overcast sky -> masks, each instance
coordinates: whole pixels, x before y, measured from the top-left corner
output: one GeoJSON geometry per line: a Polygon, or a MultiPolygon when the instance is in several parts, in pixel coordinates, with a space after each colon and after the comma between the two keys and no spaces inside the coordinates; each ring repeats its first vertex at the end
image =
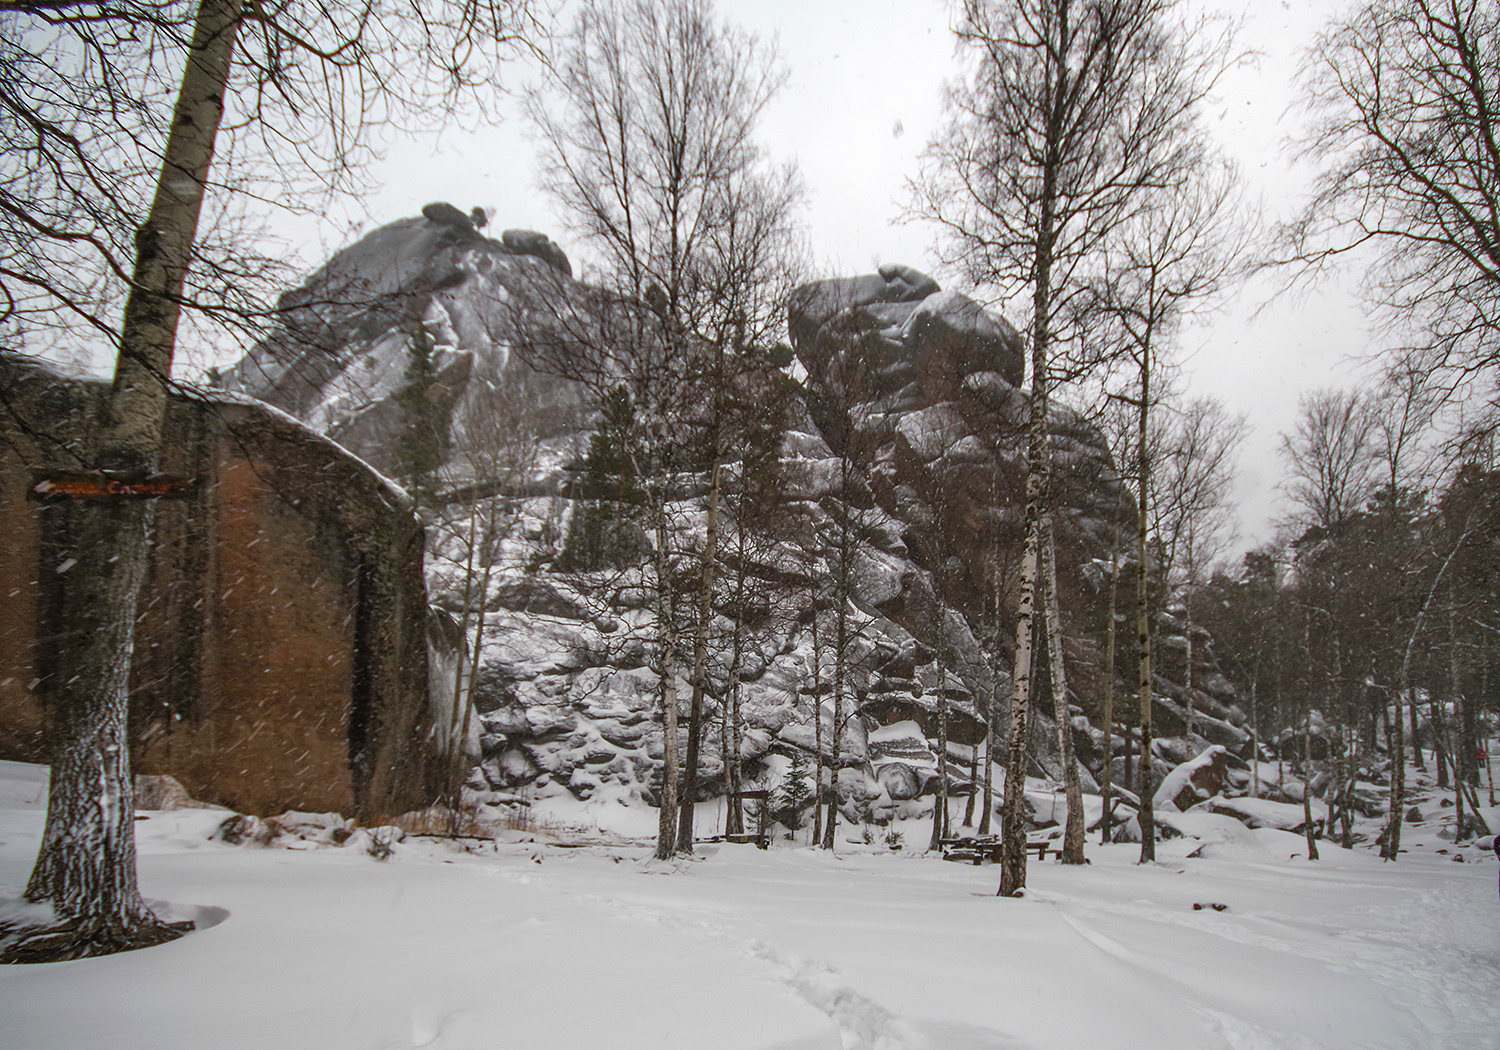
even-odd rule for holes
{"type": "MultiPolygon", "coordinates": [[[[900,221],[907,179],[916,172],[921,151],[942,124],[942,87],[955,68],[951,4],[943,0],[756,0],[720,6],[720,10],[764,38],[774,38],[790,79],[762,124],[762,141],[775,159],[796,161],[808,189],[807,234],[819,270],[835,275],[868,272],[881,262],[901,262],[930,272],[946,285],[953,284],[935,263],[931,229],[900,221]]],[[[1187,392],[1215,396],[1254,427],[1243,455],[1238,493],[1244,525],[1241,547],[1268,537],[1280,464],[1275,452],[1279,432],[1293,425],[1300,393],[1321,386],[1350,384],[1368,347],[1361,312],[1346,289],[1336,285],[1266,304],[1269,288],[1259,282],[1182,336],[1187,392]]],[[[306,236],[306,255],[315,262],[346,237],[352,224],[367,228],[416,213],[427,201],[446,200],[466,210],[478,204],[492,213],[491,228],[530,227],[549,233],[576,258],[584,254],[536,183],[534,152],[514,100],[501,99],[492,106],[499,124],[394,145],[377,175],[384,188],[360,202],[362,211],[333,216],[319,237],[306,236]]],[[[1270,216],[1287,213],[1307,187],[1308,171],[1292,163],[1285,141],[1299,128],[1293,85],[1300,54],[1326,19],[1348,5],[1331,0],[1192,2],[1245,20],[1239,43],[1257,57],[1226,77],[1207,117],[1270,216]]]]}

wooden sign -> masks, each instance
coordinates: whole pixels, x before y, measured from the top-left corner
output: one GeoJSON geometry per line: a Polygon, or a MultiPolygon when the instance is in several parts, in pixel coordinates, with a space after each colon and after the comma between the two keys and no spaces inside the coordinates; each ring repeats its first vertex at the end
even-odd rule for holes
{"type": "Polygon", "coordinates": [[[197,495],[198,479],[167,475],[153,475],[134,478],[87,472],[57,472],[34,475],[28,494],[31,499],[42,501],[69,499],[108,502],[145,499],[187,499],[197,495]]]}

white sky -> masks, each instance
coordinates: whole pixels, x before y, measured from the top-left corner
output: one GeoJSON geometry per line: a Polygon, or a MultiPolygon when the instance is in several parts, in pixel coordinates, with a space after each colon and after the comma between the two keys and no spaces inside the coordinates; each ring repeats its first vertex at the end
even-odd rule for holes
{"type": "MultiPolygon", "coordinates": [[[[790,79],[762,124],[762,141],[776,160],[796,160],[809,192],[808,237],[819,270],[839,275],[869,272],[877,263],[901,261],[952,284],[935,264],[929,228],[899,222],[907,179],[916,173],[919,154],[940,127],[942,82],[955,69],[950,4],[944,0],[721,0],[720,11],[765,38],[775,38],[790,79]]],[[[1268,537],[1280,467],[1276,436],[1295,421],[1298,395],[1317,386],[1352,383],[1366,345],[1361,312],[1345,288],[1333,286],[1265,304],[1269,286],[1260,281],[1182,337],[1187,392],[1218,397],[1254,427],[1243,456],[1238,494],[1244,523],[1242,547],[1268,537]]],[[[535,157],[515,100],[502,98],[492,105],[497,125],[394,145],[376,175],[384,187],[353,206],[364,211],[331,216],[320,243],[308,238],[307,258],[319,260],[344,239],[352,222],[369,227],[414,214],[428,201],[447,200],[465,210],[479,204],[491,212],[491,228],[532,227],[551,234],[576,259],[583,253],[536,184],[535,157]]],[[[1284,146],[1298,119],[1292,108],[1297,57],[1323,22],[1346,5],[1335,0],[1190,1],[1244,18],[1241,46],[1258,54],[1251,63],[1230,73],[1207,117],[1271,216],[1287,214],[1307,184],[1307,170],[1293,166],[1284,146]]]]}

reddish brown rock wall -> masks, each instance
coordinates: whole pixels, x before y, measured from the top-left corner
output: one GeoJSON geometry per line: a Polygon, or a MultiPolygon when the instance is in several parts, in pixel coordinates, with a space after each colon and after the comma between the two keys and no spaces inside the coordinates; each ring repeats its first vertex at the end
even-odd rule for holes
{"type": "MultiPolygon", "coordinates": [[[[172,405],[162,470],[203,480],[196,499],[158,504],[151,567],[142,602],[130,693],[133,755],[138,773],[171,773],[199,798],[262,815],[290,809],[335,810],[374,819],[431,804],[441,790],[445,766],[430,742],[421,528],[397,495],[358,459],[258,404],[179,398],[172,405]]],[[[47,639],[65,628],[50,611],[68,574],[48,556],[49,529],[61,528],[56,510],[24,498],[33,470],[78,468],[67,446],[85,437],[98,389],[0,361],[6,397],[0,425],[0,757],[45,761],[43,734],[48,680],[67,669],[49,666],[47,639]]]]}

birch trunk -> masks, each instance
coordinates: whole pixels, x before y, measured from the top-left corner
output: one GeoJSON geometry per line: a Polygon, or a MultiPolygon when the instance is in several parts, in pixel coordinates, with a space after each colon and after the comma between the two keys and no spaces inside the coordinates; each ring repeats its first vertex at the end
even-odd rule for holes
{"type": "Polygon", "coordinates": [[[1064,864],[1080,865],[1085,863],[1085,824],[1081,785],[1073,744],[1067,694],[1065,661],[1062,644],[1060,605],[1057,592],[1056,554],[1052,520],[1050,514],[1044,520],[1045,598],[1049,664],[1058,754],[1062,768],[1067,804],[1067,813],[1061,859],[1064,864]]]}
{"type": "MultiPolygon", "coordinates": [[[[63,613],[69,629],[59,643],[59,663],[69,673],[49,685],[51,773],[47,816],[37,860],[24,894],[29,902],[51,904],[57,924],[27,931],[0,954],[5,961],[46,961],[109,953],[171,940],[191,926],[161,923],[144,903],[137,884],[134,830],[134,798],[127,725],[127,696],[139,596],[150,546],[151,502],[97,503],[80,501],[47,511],[64,519],[55,549],[63,585],[63,613]]],[[[91,456],[96,470],[146,476],[157,468],[184,281],[190,265],[242,12],[238,0],[203,0],[199,8],[151,210],[136,238],[136,256],[113,384],[103,406],[100,430],[91,456]]]]}
{"type": "Polygon", "coordinates": [[[1194,733],[1195,709],[1193,696],[1194,682],[1194,659],[1192,604],[1191,605],[1192,582],[1190,571],[1188,583],[1184,590],[1184,611],[1186,648],[1185,653],[1186,662],[1184,674],[1184,688],[1186,727],[1186,735],[1191,746],[1194,733]]]}
{"type": "Polygon", "coordinates": [[[1397,706],[1391,719],[1391,736],[1388,742],[1388,751],[1391,760],[1389,813],[1381,847],[1381,857],[1386,860],[1396,860],[1399,852],[1403,817],[1405,777],[1405,753],[1404,724],[1402,707],[1406,694],[1406,677],[1403,673],[1395,701],[1397,706]]]}
{"type": "Polygon", "coordinates": [[[721,467],[716,461],[712,467],[704,544],[700,562],[700,590],[695,628],[693,680],[688,722],[688,734],[678,832],[678,850],[691,855],[693,851],[695,806],[697,791],[703,702],[707,669],[707,637],[710,625],[717,559],[717,522],[721,485],[721,467]]]}
{"type": "MultiPolygon", "coordinates": [[[[468,645],[470,620],[473,613],[472,596],[475,558],[479,543],[479,498],[477,494],[471,499],[458,634],[462,645],[468,645]]],[[[449,728],[449,745],[456,751],[462,747],[457,741],[460,699],[464,692],[464,681],[467,668],[466,653],[461,650],[455,663],[452,694],[454,707],[449,728]]],[[[449,800],[451,833],[457,833],[457,815],[459,796],[458,785],[451,780],[445,791],[449,800]]],[[[454,755],[450,763],[456,767],[459,759],[454,755]]]]}
{"type": "Polygon", "coordinates": [[[1022,587],[1017,619],[1017,636],[1013,675],[1013,692],[1010,710],[1009,737],[1001,819],[1001,880],[997,895],[1012,896],[1025,887],[1026,870],[1025,830],[1023,825],[1025,774],[1028,759],[1029,705],[1034,635],[1034,619],[1040,544],[1040,522],[1031,516],[1032,507],[1041,501],[1033,494],[1040,481],[1034,472],[1028,475],[1027,490],[1028,523],[1022,561],[1022,587]]]}
{"type": "Polygon", "coordinates": [[[1001,600],[999,592],[998,570],[994,570],[996,578],[992,583],[994,615],[994,630],[991,648],[989,696],[985,718],[983,782],[983,808],[977,833],[982,836],[988,836],[991,832],[993,813],[993,779],[995,732],[995,721],[998,705],[998,683],[1000,679],[999,664],[1002,638],[1001,615],[1001,600]]]}
{"type": "Polygon", "coordinates": [[[657,564],[659,668],[663,731],[663,763],[658,836],[655,854],[657,859],[666,860],[674,855],[676,847],[678,796],[678,705],[676,689],[675,658],[676,639],[668,573],[668,539],[664,506],[658,506],[656,527],[657,541],[656,560],[657,564]]]}
{"type": "Polygon", "coordinates": [[[1137,531],[1137,636],[1138,658],[1137,694],[1141,736],[1138,756],[1141,844],[1140,863],[1155,862],[1154,799],[1152,741],[1152,709],[1153,699],[1151,622],[1148,579],[1149,502],[1151,470],[1148,441],[1149,411],[1151,391],[1151,349],[1149,343],[1142,349],[1138,414],[1137,453],[1138,480],[1137,531]]]}
{"type": "Polygon", "coordinates": [[[1310,745],[1311,737],[1311,710],[1309,706],[1305,711],[1303,745],[1303,796],[1304,824],[1309,860],[1314,861],[1319,860],[1311,809],[1312,786],[1311,751],[1310,745]]]}
{"type": "MultiPolygon", "coordinates": [[[[469,643],[468,685],[461,706],[455,693],[455,719],[452,728],[453,751],[450,772],[454,801],[452,817],[456,834],[461,793],[462,764],[466,751],[469,726],[473,715],[474,691],[481,655],[488,591],[493,571],[494,551],[497,539],[497,516],[495,499],[491,496],[484,533],[478,593],[478,609],[474,622],[473,635],[469,643]]],[[[466,578],[466,601],[470,585],[466,578]]]]}
{"type": "Polygon", "coordinates": [[[939,731],[938,782],[934,800],[932,832],[929,849],[934,850],[939,849],[941,839],[948,834],[948,794],[947,790],[948,778],[948,734],[947,701],[946,696],[939,696],[939,731]]]}
{"type": "Polygon", "coordinates": [[[815,735],[815,772],[813,845],[819,845],[822,840],[823,814],[823,772],[824,768],[822,722],[822,702],[820,692],[821,673],[820,648],[820,634],[818,626],[818,612],[815,599],[811,626],[813,646],[812,650],[813,660],[812,716],[815,735]]]}
{"type": "Polygon", "coordinates": [[[1116,641],[1116,617],[1118,605],[1118,569],[1119,525],[1117,517],[1111,549],[1110,580],[1106,636],[1104,709],[1103,713],[1104,743],[1101,777],[1102,814],[1101,823],[1101,845],[1111,842],[1112,806],[1112,774],[1114,718],[1116,641]]]}
{"type": "Polygon", "coordinates": [[[1391,720],[1394,735],[1388,736],[1389,752],[1392,764],[1391,775],[1390,809],[1381,852],[1382,859],[1395,861],[1398,857],[1404,801],[1405,773],[1403,730],[1401,705],[1405,703],[1411,691],[1410,667],[1426,616],[1449,568],[1466,541],[1472,529],[1472,519],[1468,519],[1457,540],[1437,572],[1419,609],[1412,630],[1405,647],[1399,673],[1397,707],[1391,720]]]}
{"type": "Polygon", "coordinates": [[[1031,340],[1031,399],[1028,423],[1028,450],[1020,605],[1018,611],[1008,755],[1002,817],[1001,880],[998,895],[1013,896],[1025,887],[1026,872],[1025,831],[1022,822],[1027,761],[1031,675],[1040,566],[1041,529],[1048,492],[1049,454],[1047,430],[1052,273],[1065,116],[1069,103],[1069,74],[1065,54],[1051,53],[1048,57],[1042,99],[1046,116],[1041,184],[1036,204],[1039,210],[1033,258],[1033,306],[1031,340]]]}

